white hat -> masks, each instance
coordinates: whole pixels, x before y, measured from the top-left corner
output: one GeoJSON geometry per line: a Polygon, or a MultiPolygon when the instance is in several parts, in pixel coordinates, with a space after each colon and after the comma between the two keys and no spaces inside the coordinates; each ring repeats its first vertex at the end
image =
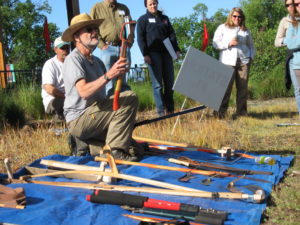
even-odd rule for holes
{"type": "Polygon", "coordinates": [[[60,48],[64,46],[65,45],[70,45],[70,42],[66,42],[62,40],[61,36],[57,38],[56,38],[54,42],[54,48],[60,48]]]}
{"type": "Polygon", "coordinates": [[[72,18],[70,25],[63,33],[62,38],[62,40],[67,41],[73,41],[73,34],[77,32],[79,30],[89,25],[93,25],[98,26],[105,20],[103,19],[92,19],[91,16],[86,13],[82,13],[72,18]]]}

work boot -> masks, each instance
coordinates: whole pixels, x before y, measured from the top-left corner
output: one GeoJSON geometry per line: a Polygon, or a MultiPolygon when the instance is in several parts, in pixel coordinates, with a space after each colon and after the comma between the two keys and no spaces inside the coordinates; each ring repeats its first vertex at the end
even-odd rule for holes
{"type": "Polygon", "coordinates": [[[128,161],[132,161],[135,162],[139,161],[138,157],[136,156],[132,156],[129,154],[123,151],[118,149],[115,149],[111,151],[111,153],[115,160],[116,159],[128,161]]]}
{"type": "Polygon", "coordinates": [[[90,152],[89,145],[83,141],[81,140],[77,137],[70,134],[69,134],[68,138],[68,142],[70,150],[71,156],[85,156],[90,154],[90,152]]]}
{"type": "Polygon", "coordinates": [[[148,148],[148,147],[147,143],[142,143],[144,144],[136,142],[133,138],[129,147],[128,153],[132,156],[134,156],[138,158],[138,162],[139,161],[142,159],[145,152],[148,148]]]}

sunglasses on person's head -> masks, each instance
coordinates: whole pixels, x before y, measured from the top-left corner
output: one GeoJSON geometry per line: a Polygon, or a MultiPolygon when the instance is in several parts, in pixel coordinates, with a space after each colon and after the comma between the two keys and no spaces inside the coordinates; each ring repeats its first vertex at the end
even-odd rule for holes
{"type": "Polygon", "coordinates": [[[231,16],[234,18],[240,18],[241,20],[242,16],[234,15],[233,15],[231,16]]]}

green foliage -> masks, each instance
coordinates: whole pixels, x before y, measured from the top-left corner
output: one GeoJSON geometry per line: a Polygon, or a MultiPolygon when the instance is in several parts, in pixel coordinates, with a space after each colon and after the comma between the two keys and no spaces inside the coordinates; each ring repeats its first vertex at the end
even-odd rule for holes
{"type": "Polygon", "coordinates": [[[5,123],[6,123],[14,127],[20,127],[24,126],[26,121],[25,118],[25,114],[23,109],[19,107],[19,106],[16,102],[12,101],[6,101],[6,103],[4,105],[3,115],[5,123]]]}
{"type": "Polygon", "coordinates": [[[18,105],[21,108],[26,112],[26,117],[30,119],[42,119],[44,115],[44,111],[41,94],[41,88],[35,84],[31,83],[32,84],[22,84],[17,86],[14,90],[12,94],[12,98],[18,105]]]}
{"type": "Polygon", "coordinates": [[[22,127],[25,123],[25,115],[24,110],[20,107],[18,105],[14,100],[15,99],[10,98],[10,91],[4,90],[5,89],[0,89],[0,106],[1,104],[0,111],[0,129],[4,124],[8,124],[14,127],[22,127]]]}
{"type": "Polygon", "coordinates": [[[139,111],[151,110],[156,107],[155,106],[155,105],[152,93],[152,87],[150,82],[147,82],[143,83],[130,83],[130,85],[132,89],[137,95],[139,99],[139,111]]]}
{"type": "MultiPolygon", "coordinates": [[[[282,0],[241,0],[240,3],[244,12],[246,16],[246,23],[249,29],[253,32],[253,30],[262,30],[275,28],[276,30],[281,18],[287,14],[285,7],[283,7],[282,0]]],[[[274,40],[275,36],[272,39],[274,40]]]]}
{"type": "Polygon", "coordinates": [[[6,123],[13,126],[20,126],[20,127],[24,125],[27,119],[40,119],[44,117],[44,110],[42,102],[41,93],[41,88],[36,85],[27,83],[23,84],[17,86],[11,87],[5,90],[1,89],[0,92],[0,105],[1,103],[0,112],[0,125],[6,123]]]}
{"type": "Polygon", "coordinates": [[[254,30],[251,32],[255,42],[256,54],[255,58],[251,67],[251,79],[257,81],[264,80],[274,67],[284,62],[286,55],[286,48],[274,48],[274,41],[277,31],[274,27],[273,29],[268,29],[264,31],[254,30]]]}
{"type": "MultiPolygon", "coordinates": [[[[47,0],[36,2],[34,3],[30,0],[23,1],[19,0],[1,0],[0,9],[0,19],[3,29],[3,41],[6,61],[15,65],[15,69],[32,69],[37,67],[41,67],[44,63],[53,53],[47,55],[45,52],[45,42],[43,36],[43,25],[45,17],[43,13],[50,13],[51,9],[47,0]]],[[[55,24],[49,24],[49,33],[52,40],[59,35],[58,28],[55,24]]]]}
{"type": "Polygon", "coordinates": [[[282,17],[286,15],[286,9],[284,8],[281,0],[242,0],[241,5],[247,19],[246,22],[248,29],[250,29],[254,42],[256,50],[256,55],[251,67],[250,77],[251,97],[256,98],[262,98],[281,97],[290,96],[290,93],[285,90],[283,78],[284,76],[284,72],[283,63],[285,62],[286,52],[286,48],[279,48],[273,47],[278,25],[282,17]]]}
{"type": "Polygon", "coordinates": [[[281,63],[273,68],[266,72],[266,76],[261,79],[255,80],[256,79],[251,79],[249,86],[250,98],[255,99],[266,99],[280,97],[288,97],[293,96],[293,92],[292,90],[288,91],[287,90],[285,86],[284,77],[284,67],[283,63],[281,63]]]}

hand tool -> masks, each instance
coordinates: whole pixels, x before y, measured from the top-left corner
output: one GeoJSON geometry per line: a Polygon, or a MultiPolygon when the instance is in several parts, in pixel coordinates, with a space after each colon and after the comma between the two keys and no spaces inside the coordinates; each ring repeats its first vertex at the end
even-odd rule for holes
{"type": "MultiPolygon", "coordinates": [[[[168,161],[174,163],[186,166],[192,168],[197,168],[199,167],[195,165],[191,165],[189,162],[178,160],[179,159],[169,158],[168,161]]],[[[227,177],[240,177],[239,175],[235,175],[227,172],[214,171],[210,171],[210,172],[214,172],[214,174],[219,174],[220,176],[227,177]]],[[[267,183],[271,183],[270,181],[261,179],[255,178],[250,177],[242,176],[243,179],[246,179],[260,182],[267,183]]]]}
{"type": "MultiPolygon", "coordinates": [[[[171,225],[175,223],[176,224],[184,225],[186,224],[185,222],[187,221],[183,221],[183,222],[178,224],[178,222],[182,221],[181,219],[180,221],[176,220],[177,221],[167,219],[157,218],[148,217],[142,216],[132,215],[126,214],[122,214],[123,216],[136,220],[144,222],[153,223],[158,223],[162,224],[163,223],[167,225],[171,225]]],[[[205,225],[203,224],[191,222],[188,222],[189,225],[205,225]]]]}
{"type": "MultiPolygon", "coordinates": [[[[129,19],[128,17],[126,18],[125,16],[125,23],[123,23],[120,33],[120,39],[122,42],[120,50],[120,59],[126,59],[127,48],[128,44],[131,44],[128,39],[125,38],[123,33],[126,26],[132,24],[136,24],[136,21],[130,21],[129,23],[129,19]]],[[[119,109],[119,97],[121,89],[122,83],[122,76],[119,76],[117,80],[117,81],[114,93],[113,106],[113,111],[115,111],[119,109]]],[[[127,33],[130,33],[130,29],[128,29],[127,33]]]]}

